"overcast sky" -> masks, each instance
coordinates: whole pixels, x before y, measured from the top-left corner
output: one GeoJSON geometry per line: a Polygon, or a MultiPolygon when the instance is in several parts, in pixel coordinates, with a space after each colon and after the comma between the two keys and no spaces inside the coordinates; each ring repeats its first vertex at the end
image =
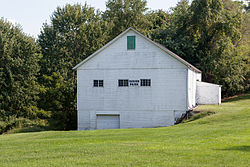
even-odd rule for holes
{"type": "MultiPolygon", "coordinates": [[[[39,34],[43,23],[47,20],[49,23],[49,18],[52,13],[56,8],[58,6],[62,6],[68,3],[73,4],[78,2],[82,4],[86,3],[91,6],[99,9],[103,11],[105,10],[105,4],[106,0],[0,0],[0,17],[7,19],[13,23],[19,23],[22,27],[24,32],[35,37],[39,34]]],[[[179,0],[147,0],[147,7],[153,10],[158,9],[162,9],[167,10],[171,7],[175,6],[179,0]]]]}

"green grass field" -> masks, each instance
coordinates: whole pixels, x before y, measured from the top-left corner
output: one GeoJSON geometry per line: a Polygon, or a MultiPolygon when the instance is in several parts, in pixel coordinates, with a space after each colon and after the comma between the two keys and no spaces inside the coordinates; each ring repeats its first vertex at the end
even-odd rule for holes
{"type": "Polygon", "coordinates": [[[0,167],[11,166],[21,166],[25,167],[40,166],[42,167],[53,166],[61,167],[66,166],[170,166],[185,167],[208,166],[233,166],[237,167],[241,166],[250,167],[250,95],[234,99],[219,106],[201,106],[197,110],[206,111],[214,111],[217,113],[212,115],[189,122],[170,127],[143,129],[94,130],[86,131],[55,131],[28,133],[9,134],[0,136],[0,167]]]}

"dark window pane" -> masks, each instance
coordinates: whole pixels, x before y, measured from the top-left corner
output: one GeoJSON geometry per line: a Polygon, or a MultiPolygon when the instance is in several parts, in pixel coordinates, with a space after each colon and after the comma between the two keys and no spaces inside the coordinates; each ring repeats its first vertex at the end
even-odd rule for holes
{"type": "Polygon", "coordinates": [[[128,80],[118,80],[118,85],[119,87],[128,86],[128,80]]]}
{"type": "Polygon", "coordinates": [[[93,86],[96,87],[98,87],[98,80],[94,80],[93,82],[93,86]]]}
{"type": "Polygon", "coordinates": [[[144,86],[151,86],[151,79],[142,79],[140,80],[141,84],[139,85],[144,86]]]}
{"type": "Polygon", "coordinates": [[[99,80],[99,87],[103,87],[103,80],[99,80]]]}
{"type": "Polygon", "coordinates": [[[128,86],[128,80],[124,80],[124,86],[128,86]]]}
{"type": "Polygon", "coordinates": [[[122,86],[122,80],[118,80],[118,86],[122,86]]]}

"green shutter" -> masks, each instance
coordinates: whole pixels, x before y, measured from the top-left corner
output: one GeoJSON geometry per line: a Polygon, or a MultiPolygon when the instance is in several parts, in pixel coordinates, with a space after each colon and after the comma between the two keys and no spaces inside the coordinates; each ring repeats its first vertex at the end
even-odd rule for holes
{"type": "Polygon", "coordinates": [[[127,49],[135,49],[135,36],[127,36],[127,49]]]}

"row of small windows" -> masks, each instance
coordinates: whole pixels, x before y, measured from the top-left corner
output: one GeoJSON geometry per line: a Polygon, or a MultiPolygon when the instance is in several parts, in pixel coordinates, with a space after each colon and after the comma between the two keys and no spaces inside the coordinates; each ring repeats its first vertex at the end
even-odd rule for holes
{"type": "MultiPolygon", "coordinates": [[[[121,87],[128,87],[129,85],[132,86],[139,86],[139,80],[133,80],[123,79],[119,79],[118,82],[118,86],[121,87]]],[[[140,79],[140,86],[151,86],[151,79],[140,79]]],[[[96,87],[103,87],[104,85],[104,84],[103,80],[93,80],[93,86],[96,87]]]]}

